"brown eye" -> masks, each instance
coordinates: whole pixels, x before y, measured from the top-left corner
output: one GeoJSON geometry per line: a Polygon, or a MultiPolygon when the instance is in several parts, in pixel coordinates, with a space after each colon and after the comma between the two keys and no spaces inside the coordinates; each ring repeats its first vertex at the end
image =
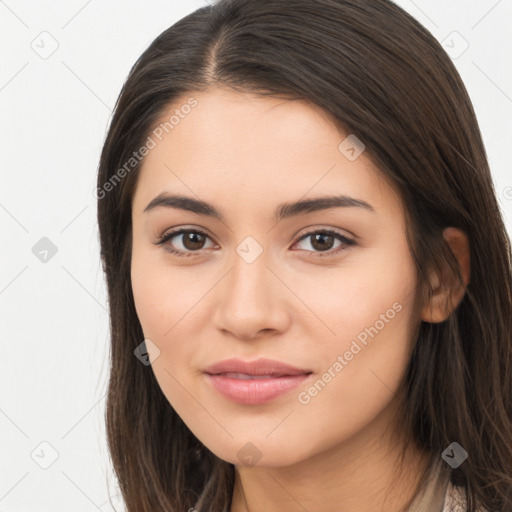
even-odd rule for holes
{"type": "Polygon", "coordinates": [[[331,249],[333,245],[335,240],[334,236],[328,234],[318,233],[311,236],[311,246],[320,251],[323,251],[331,249]]]}
{"type": "Polygon", "coordinates": [[[185,248],[189,250],[197,250],[202,249],[205,241],[205,236],[199,233],[191,231],[182,233],[182,242],[185,248]]]}
{"type": "Polygon", "coordinates": [[[156,244],[158,245],[164,245],[168,251],[179,256],[194,256],[193,252],[198,252],[205,248],[205,243],[209,238],[208,234],[196,229],[181,229],[165,233],[156,244]]]}
{"type": "MultiPolygon", "coordinates": [[[[319,231],[309,232],[302,236],[297,244],[303,242],[301,241],[309,240],[309,245],[314,250],[305,249],[306,251],[316,253],[314,252],[327,253],[324,255],[334,255],[352,245],[355,245],[355,242],[341,234],[331,230],[317,230],[319,231]],[[337,240],[339,243],[335,248],[340,250],[331,251],[335,244],[337,240]]],[[[324,254],[316,254],[320,256],[324,254]]]]}

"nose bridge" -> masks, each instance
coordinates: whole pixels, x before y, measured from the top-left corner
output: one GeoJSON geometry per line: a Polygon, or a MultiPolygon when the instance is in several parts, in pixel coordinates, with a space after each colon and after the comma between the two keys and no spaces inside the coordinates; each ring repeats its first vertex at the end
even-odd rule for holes
{"type": "Polygon", "coordinates": [[[287,315],[285,308],[279,307],[278,292],[278,287],[282,286],[267,266],[272,267],[268,253],[253,237],[247,237],[236,248],[230,263],[231,270],[224,280],[217,305],[214,317],[217,328],[231,332],[238,337],[250,339],[254,337],[259,330],[281,330],[285,328],[287,315]]]}
{"type": "Polygon", "coordinates": [[[248,235],[235,249],[235,254],[232,261],[233,267],[231,272],[229,288],[233,293],[235,298],[239,295],[256,300],[263,298],[268,299],[262,303],[268,303],[269,285],[269,276],[270,272],[267,266],[270,262],[268,257],[270,253],[253,237],[248,235]]]}

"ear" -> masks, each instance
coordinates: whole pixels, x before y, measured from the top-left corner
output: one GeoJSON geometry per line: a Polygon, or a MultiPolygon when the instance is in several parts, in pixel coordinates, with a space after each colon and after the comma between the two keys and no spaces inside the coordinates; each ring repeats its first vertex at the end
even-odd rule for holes
{"type": "Polygon", "coordinates": [[[470,279],[470,256],[469,243],[466,233],[456,228],[450,227],[443,230],[443,236],[449,245],[458,262],[463,282],[461,284],[455,276],[441,278],[437,273],[433,273],[430,277],[433,290],[433,294],[429,303],[423,309],[421,313],[421,319],[426,322],[433,323],[438,323],[447,319],[454,309],[458,306],[464,295],[470,279]]]}

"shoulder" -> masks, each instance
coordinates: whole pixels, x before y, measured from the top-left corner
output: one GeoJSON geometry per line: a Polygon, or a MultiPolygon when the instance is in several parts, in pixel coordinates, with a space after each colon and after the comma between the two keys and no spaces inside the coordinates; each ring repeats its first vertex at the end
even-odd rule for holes
{"type": "MultiPolygon", "coordinates": [[[[450,482],[447,487],[445,498],[444,506],[442,512],[467,512],[467,504],[465,492],[465,489],[462,487],[454,485],[450,482]]],[[[477,510],[479,512],[488,512],[487,510],[480,506],[477,510]]]]}

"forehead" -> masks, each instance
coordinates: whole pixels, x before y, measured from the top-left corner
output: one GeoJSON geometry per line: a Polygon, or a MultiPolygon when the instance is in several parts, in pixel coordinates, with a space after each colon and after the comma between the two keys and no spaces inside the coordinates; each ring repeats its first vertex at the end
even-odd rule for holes
{"type": "Polygon", "coordinates": [[[328,115],[319,107],[305,100],[296,100],[282,99],[216,88],[205,92],[192,92],[178,97],[162,114],[154,126],[163,126],[172,116],[174,125],[164,136],[184,142],[188,140],[195,143],[202,141],[205,147],[215,147],[219,153],[226,147],[231,150],[238,148],[247,150],[265,147],[274,149],[274,155],[280,152],[280,147],[284,151],[288,151],[294,147],[298,148],[304,145],[311,146],[335,144],[341,135],[328,115]],[[191,108],[186,107],[192,97],[197,105],[191,108]]]}
{"type": "Polygon", "coordinates": [[[223,203],[238,203],[237,211],[267,202],[272,205],[278,202],[325,194],[344,194],[360,198],[373,204],[377,210],[397,198],[392,189],[364,152],[353,161],[339,148],[350,134],[343,133],[323,110],[307,101],[264,97],[222,89],[187,93],[178,98],[163,112],[150,133],[155,145],[144,158],[135,195],[142,196],[147,203],[164,191],[185,192],[215,203],[221,196],[223,203]]]}

